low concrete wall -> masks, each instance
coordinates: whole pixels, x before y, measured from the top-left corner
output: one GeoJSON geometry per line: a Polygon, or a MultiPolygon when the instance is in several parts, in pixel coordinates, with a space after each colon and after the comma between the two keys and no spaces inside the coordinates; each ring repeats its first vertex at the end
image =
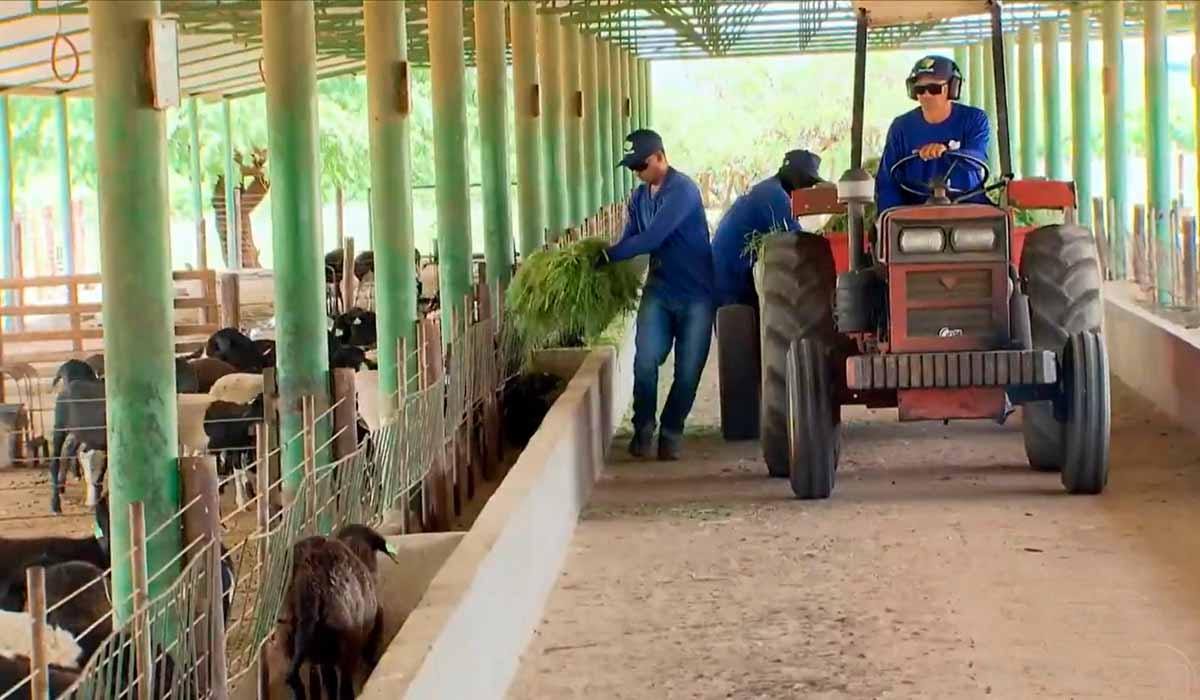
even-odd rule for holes
{"type": "Polygon", "coordinates": [[[1200,412],[1200,331],[1186,329],[1140,306],[1136,301],[1136,289],[1129,283],[1111,283],[1105,287],[1105,337],[1109,353],[1111,372],[1177,422],[1194,430],[1200,429],[1196,417],[1200,412]]]}
{"type": "Polygon", "coordinates": [[[428,588],[374,670],[360,697],[380,700],[468,698],[472,700],[503,699],[544,608],[545,601],[560,572],[579,515],[604,464],[608,444],[630,400],[632,386],[633,332],[626,332],[621,347],[590,350],[524,451],[428,588]]]}

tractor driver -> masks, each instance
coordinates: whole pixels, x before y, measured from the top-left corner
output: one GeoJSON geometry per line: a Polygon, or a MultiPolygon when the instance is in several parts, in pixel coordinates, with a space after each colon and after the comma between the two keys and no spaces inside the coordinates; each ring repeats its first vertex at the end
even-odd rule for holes
{"type": "MultiPolygon", "coordinates": [[[[989,121],[986,113],[981,109],[958,102],[963,82],[962,74],[954,61],[944,56],[930,55],[917,60],[906,81],[908,96],[919,103],[919,107],[895,118],[889,128],[875,183],[877,211],[882,212],[894,206],[923,203],[926,198],[907,191],[899,185],[898,179],[919,190],[925,189],[934,177],[950,175],[946,186],[965,193],[980,187],[982,172],[966,160],[944,157],[947,152],[957,151],[986,162],[989,136],[989,121]],[[911,153],[920,155],[900,167],[893,178],[890,171],[894,164],[911,153]]],[[[982,191],[965,201],[990,203],[982,191]]]]}
{"type": "Polygon", "coordinates": [[[790,195],[793,190],[811,187],[824,181],[819,175],[820,157],[810,151],[799,149],[786,152],[778,172],[753,186],[750,190],[737,198],[722,218],[715,232],[712,243],[714,272],[715,306],[742,304],[758,306],[752,273],[753,260],[746,248],[754,233],[766,233],[773,230],[797,231],[799,227],[796,218],[792,216],[790,195]]]}

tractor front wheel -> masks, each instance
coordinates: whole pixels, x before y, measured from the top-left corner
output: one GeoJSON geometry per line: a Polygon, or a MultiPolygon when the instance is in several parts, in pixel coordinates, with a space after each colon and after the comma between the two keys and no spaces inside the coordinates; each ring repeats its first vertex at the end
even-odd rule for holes
{"type": "Polygon", "coordinates": [[[1064,487],[1071,494],[1100,494],[1107,484],[1111,415],[1108,359],[1102,335],[1094,331],[1084,331],[1071,335],[1060,363],[1062,375],[1060,383],[1066,418],[1064,429],[1065,453],[1061,476],[1064,487]]]}
{"type": "Polygon", "coordinates": [[[791,486],[796,497],[802,499],[826,499],[832,494],[840,444],[838,411],[833,378],[831,350],[819,340],[804,338],[791,343],[787,358],[787,389],[789,409],[789,461],[791,486]]]}

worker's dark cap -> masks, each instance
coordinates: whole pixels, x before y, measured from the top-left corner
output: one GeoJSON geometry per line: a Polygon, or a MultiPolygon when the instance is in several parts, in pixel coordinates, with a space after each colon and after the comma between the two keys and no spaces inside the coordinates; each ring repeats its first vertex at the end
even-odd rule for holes
{"type": "Polygon", "coordinates": [[[914,81],[919,78],[928,76],[938,80],[944,80],[948,81],[958,76],[958,69],[954,61],[948,57],[937,55],[928,55],[918,60],[914,65],[908,79],[914,81]]]}
{"type": "Polygon", "coordinates": [[[808,187],[824,181],[819,174],[821,158],[816,154],[804,149],[797,149],[786,152],[779,171],[784,174],[792,185],[798,188],[808,187]]]}
{"type": "Polygon", "coordinates": [[[665,151],[661,137],[657,132],[649,129],[637,129],[629,134],[625,140],[624,156],[618,164],[618,168],[622,166],[631,168],[645,163],[648,158],[656,152],[665,151]]]}

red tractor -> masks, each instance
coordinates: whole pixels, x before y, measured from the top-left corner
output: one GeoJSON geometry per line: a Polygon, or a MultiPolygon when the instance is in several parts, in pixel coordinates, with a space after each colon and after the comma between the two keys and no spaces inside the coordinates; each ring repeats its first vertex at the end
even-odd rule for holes
{"type": "Polygon", "coordinates": [[[946,3],[961,13],[964,4],[990,13],[997,102],[1000,175],[989,183],[988,164],[961,152],[946,152],[961,166],[981,170],[981,186],[998,205],[966,203],[976,192],[952,191],[944,180],[900,185],[926,199],[925,203],[881,211],[871,236],[864,229],[864,206],[873,201],[874,180],[861,166],[866,39],[869,27],[886,21],[909,4],[854,0],[858,12],[851,167],[833,187],[794,191],[793,214],[847,212],[850,231],[844,239],[802,233],[769,235],[754,266],[761,318],[748,306],[723,306],[717,320],[725,437],[759,437],[770,475],[789,478],[797,498],[827,498],[832,492],[838,460],[841,406],[897,407],[900,420],[1005,419],[1015,405],[1021,405],[1026,454],[1033,469],[1060,471],[1063,485],[1071,493],[1099,494],[1107,483],[1110,423],[1108,360],[1102,332],[1102,278],[1096,241],[1087,229],[1075,225],[1074,183],[1012,179],[1000,4],[998,0],[946,3]],[[1059,209],[1066,222],[1023,231],[1015,227],[1014,209],[1059,209]],[[759,414],[746,421],[745,406],[754,401],[760,406],[759,414]],[[758,338],[760,347],[747,353],[746,335],[758,338]]]}

